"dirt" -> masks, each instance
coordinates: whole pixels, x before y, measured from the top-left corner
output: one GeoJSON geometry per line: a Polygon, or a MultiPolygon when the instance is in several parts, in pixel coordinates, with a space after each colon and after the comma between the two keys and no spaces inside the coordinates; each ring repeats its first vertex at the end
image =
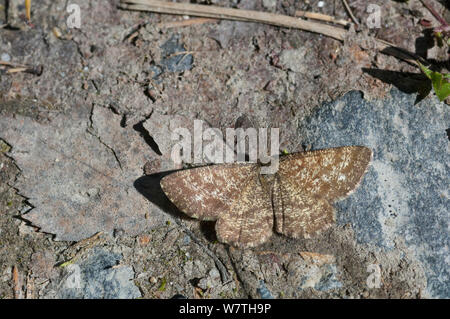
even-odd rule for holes
{"type": "MultiPolygon", "coordinates": [[[[84,1],[80,4],[82,29],[67,28],[66,0],[32,2],[32,25],[26,24],[24,9],[18,1],[9,1],[8,14],[5,0],[0,0],[0,24],[9,23],[0,30],[0,55],[7,52],[13,63],[44,67],[41,76],[21,72],[9,74],[0,73],[0,113],[6,117],[24,116],[46,126],[58,115],[85,114],[87,121],[94,105],[120,118],[120,125],[139,132],[154,154],[161,152],[156,141],[165,139],[154,132],[154,136],[144,137],[143,123],[155,114],[176,118],[203,119],[209,126],[221,128],[233,127],[244,118],[256,127],[279,127],[282,132],[280,148],[289,152],[302,150],[302,143],[296,134],[298,123],[315,108],[352,90],[362,90],[366,99],[383,99],[393,86],[415,95],[419,89],[404,82],[416,80],[407,75],[421,73],[415,66],[376,51],[373,37],[378,37],[416,53],[426,52],[426,58],[442,61],[448,60],[448,51],[434,47],[423,50],[427,43],[423,28],[418,24],[419,16],[434,21],[429,12],[417,1],[406,3],[376,0],[383,10],[381,29],[370,30],[362,24],[360,32],[351,34],[344,43],[312,33],[252,23],[222,21],[180,28],[167,28],[162,24],[184,19],[176,16],[118,10],[118,1],[84,1]],[[186,51],[179,59],[171,60],[181,47],[186,51]]],[[[350,228],[338,225],[314,240],[292,240],[279,236],[257,249],[240,251],[217,242],[212,224],[184,218],[167,214],[166,222],[134,236],[117,230],[93,245],[113,249],[123,256],[121,263],[132,266],[135,273],[134,282],[144,298],[169,298],[178,293],[190,298],[260,298],[265,288],[275,298],[428,298],[422,266],[414,259],[401,242],[391,251],[357,243],[350,228]],[[380,265],[383,282],[380,289],[368,289],[366,282],[370,272],[367,267],[371,264],[380,265]],[[300,252],[313,252],[321,255],[310,259],[300,252]],[[329,289],[323,285],[336,285],[329,289]]],[[[15,185],[22,172],[8,153],[14,146],[1,139],[0,165],[0,298],[38,298],[45,297],[52,282],[58,282],[65,270],[58,266],[67,260],[66,250],[76,243],[71,241],[56,241],[54,235],[41,232],[26,221],[26,213],[32,209],[15,185]]],[[[274,11],[292,15],[295,10],[316,11],[348,19],[340,0],[317,9],[317,1],[286,1],[278,1],[274,11]]],[[[261,1],[219,1],[213,4],[266,11],[261,1]]],[[[366,1],[349,1],[357,17],[363,22],[367,18],[366,1]]],[[[155,154],[154,161],[140,163],[141,168],[154,173],[164,168],[155,154]]],[[[445,11],[444,5],[433,2],[440,11],[445,11]]]]}

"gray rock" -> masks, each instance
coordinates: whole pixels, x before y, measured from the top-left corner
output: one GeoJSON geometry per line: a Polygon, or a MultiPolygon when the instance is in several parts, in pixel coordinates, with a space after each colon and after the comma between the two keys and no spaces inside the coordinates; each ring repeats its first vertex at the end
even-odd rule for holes
{"type": "Polygon", "coordinates": [[[275,0],[263,0],[262,3],[263,7],[267,9],[275,9],[276,7],[277,1],[275,0]]]}
{"type": "Polygon", "coordinates": [[[205,275],[206,271],[206,266],[201,260],[197,259],[195,259],[193,263],[193,270],[198,277],[202,277],[205,275]]]}
{"type": "Polygon", "coordinates": [[[186,50],[180,40],[178,35],[174,35],[165,43],[161,47],[164,57],[161,61],[161,65],[169,72],[181,72],[192,69],[193,59],[192,54],[180,54],[180,52],[185,52],[186,50]]]}
{"type": "Polygon", "coordinates": [[[220,279],[220,272],[216,269],[218,268],[212,268],[209,272],[208,276],[214,280],[217,279],[220,279]]]}
{"type": "Polygon", "coordinates": [[[182,240],[183,245],[189,245],[190,241],[191,243],[191,238],[187,235],[183,237],[183,242],[182,240]]]}
{"type": "Polygon", "coordinates": [[[111,299],[126,299],[137,298],[141,296],[139,289],[133,284],[134,273],[131,266],[123,266],[113,267],[118,265],[121,259],[119,254],[109,252],[100,248],[96,248],[88,259],[76,264],[69,265],[64,278],[60,283],[56,291],[55,298],[74,299],[82,298],[87,299],[96,299],[100,298],[111,299]]]}
{"type": "Polygon", "coordinates": [[[287,69],[291,70],[291,71],[299,73],[303,73],[310,72],[309,66],[304,63],[305,59],[305,55],[307,54],[307,47],[300,47],[296,49],[288,49],[283,51],[280,56],[280,64],[287,69]]]}
{"type": "Polygon", "coordinates": [[[320,280],[316,285],[314,288],[317,290],[324,291],[340,288],[342,287],[342,283],[336,278],[337,270],[336,266],[334,265],[326,265],[324,271],[320,280]]]}
{"type": "Polygon", "coordinates": [[[332,264],[325,264],[321,266],[317,265],[312,265],[306,271],[306,275],[301,278],[301,283],[299,289],[313,288],[320,291],[326,291],[343,287],[342,283],[336,277],[337,273],[337,269],[336,265],[332,264]]]}
{"type": "Polygon", "coordinates": [[[7,53],[2,53],[0,56],[0,60],[4,61],[5,62],[10,62],[11,60],[11,56],[7,53]]]}
{"type": "Polygon", "coordinates": [[[261,298],[262,299],[274,299],[273,295],[271,293],[267,288],[264,281],[262,280],[261,279],[259,288],[257,288],[257,292],[261,298]]]}
{"type": "Polygon", "coordinates": [[[382,101],[365,101],[360,92],[350,92],[340,99],[323,106],[308,118],[299,128],[299,135],[304,137],[304,143],[318,149],[350,145],[364,145],[370,147],[374,154],[371,166],[362,183],[355,193],[337,204],[337,219],[339,224],[352,224],[359,242],[375,244],[388,249],[394,247],[397,239],[402,239],[424,265],[426,271],[429,293],[434,297],[450,298],[449,259],[449,189],[449,138],[446,133],[450,122],[450,114],[448,106],[434,98],[429,98],[414,106],[415,97],[393,89],[390,98],[382,101]]]}
{"type": "MultiPolygon", "coordinates": [[[[15,183],[21,194],[29,199],[28,204],[35,207],[23,217],[45,232],[56,234],[55,240],[77,241],[87,238],[99,231],[111,233],[122,228],[125,234],[137,235],[150,228],[164,223],[167,219],[162,211],[155,205],[149,202],[135,186],[136,179],[142,176],[142,164],[159,157],[133,127],[121,128],[122,117],[108,109],[94,106],[89,122],[86,118],[87,114],[78,109],[69,114],[55,114],[48,123],[40,123],[28,116],[14,115],[0,116],[0,137],[13,146],[9,154],[16,162],[22,173],[15,183]]],[[[4,110],[21,104],[15,103],[10,105],[0,102],[0,109],[4,110]]]]}
{"type": "Polygon", "coordinates": [[[201,278],[198,283],[197,286],[202,289],[205,290],[209,288],[210,288],[210,284],[208,278],[201,278]]]}

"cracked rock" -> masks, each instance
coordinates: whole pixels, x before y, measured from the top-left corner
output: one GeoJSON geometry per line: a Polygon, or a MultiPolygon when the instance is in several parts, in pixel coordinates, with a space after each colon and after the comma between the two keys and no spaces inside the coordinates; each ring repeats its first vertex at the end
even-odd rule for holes
{"type": "Polygon", "coordinates": [[[38,123],[28,116],[0,117],[0,136],[13,146],[9,154],[16,162],[22,173],[15,186],[34,208],[23,217],[45,232],[55,234],[57,240],[77,241],[88,237],[100,231],[111,233],[116,229],[120,229],[131,235],[135,235],[163,223],[165,214],[136,190],[133,183],[143,175],[143,164],[157,156],[133,128],[120,126],[121,117],[103,107],[94,107],[89,122],[85,114],[73,113],[69,115],[59,114],[51,117],[49,123],[38,123]]]}

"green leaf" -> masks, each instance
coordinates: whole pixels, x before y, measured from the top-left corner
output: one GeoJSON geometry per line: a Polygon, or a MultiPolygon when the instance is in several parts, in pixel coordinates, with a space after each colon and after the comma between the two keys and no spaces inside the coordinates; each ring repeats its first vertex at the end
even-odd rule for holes
{"type": "Polygon", "coordinates": [[[166,283],[167,283],[165,276],[164,278],[163,276],[161,284],[158,289],[160,291],[165,291],[166,287],[166,283]]]}
{"type": "Polygon", "coordinates": [[[443,74],[431,70],[419,62],[419,65],[423,73],[431,80],[433,88],[436,94],[440,101],[444,101],[449,95],[450,97],[450,83],[446,80],[450,79],[450,74],[443,74]]]}
{"type": "Polygon", "coordinates": [[[67,261],[62,263],[62,264],[59,265],[59,267],[63,268],[68,266],[74,263],[74,259],[71,259],[67,261]]]}
{"type": "Polygon", "coordinates": [[[446,80],[442,74],[437,72],[433,72],[432,78],[432,82],[433,88],[440,101],[444,101],[450,94],[450,83],[446,81],[446,80]]]}
{"type": "Polygon", "coordinates": [[[442,74],[441,74],[437,72],[433,72],[431,76],[431,80],[433,85],[433,87],[435,90],[436,91],[440,90],[442,86],[443,77],[442,74]]]}
{"type": "Polygon", "coordinates": [[[438,92],[436,89],[436,94],[440,100],[440,101],[444,101],[449,95],[450,97],[450,83],[447,82],[447,83],[442,84],[441,88],[438,92]]]}
{"type": "Polygon", "coordinates": [[[431,79],[433,71],[430,70],[430,69],[423,65],[419,62],[418,63],[423,73],[430,79],[431,79]]]}
{"type": "Polygon", "coordinates": [[[437,40],[438,47],[441,48],[444,46],[444,41],[442,40],[444,40],[441,32],[437,32],[436,31],[435,36],[437,40]]]}

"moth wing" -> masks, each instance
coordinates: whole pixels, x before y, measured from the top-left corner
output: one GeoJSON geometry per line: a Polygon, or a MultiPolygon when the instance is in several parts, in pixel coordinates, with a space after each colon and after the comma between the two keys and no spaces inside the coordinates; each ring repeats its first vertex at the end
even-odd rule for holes
{"type": "Polygon", "coordinates": [[[166,176],[161,180],[160,184],[162,189],[171,202],[173,202],[177,208],[191,217],[197,218],[201,220],[216,220],[224,213],[230,211],[230,206],[233,198],[238,196],[246,180],[248,180],[252,174],[255,175],[256,169],[255,164],[225,164],[219,165],[205,166],[176,172],[166,176]]]}
{"type": "Polygon", "coordinates": [[[256,174],[246,181],[246,183],[242,190],[235,197],[227,212],[220,216],[216,224],[216,231],[219,241],[241,248],[247,248],[254,247],[265,242],[271,237],[273,230],[273,211],[271,199],[267,190],[265,190],[259,180],[256,174]]]}
{"type": "Polygon", "coordinates": [[[302,237],[307,238],[314,236],[332,225],[335,221],[335,214],[332,204],[348,195],[357,187],[366,171],[372,156],[371,149],[360,146],[342,147],[308,152],[289,155],[281,159],[274,191],[275,227],[276,231],[287,236],[298,238],[302,237]]]}

